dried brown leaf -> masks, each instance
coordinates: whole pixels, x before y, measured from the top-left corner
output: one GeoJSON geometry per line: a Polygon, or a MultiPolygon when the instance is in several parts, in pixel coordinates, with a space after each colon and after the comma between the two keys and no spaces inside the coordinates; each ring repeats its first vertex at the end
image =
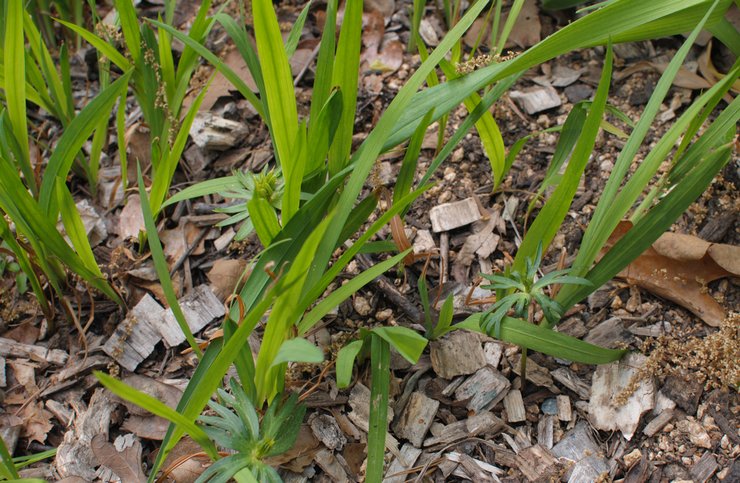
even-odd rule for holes
{"type": "Polygon", "coordinates": [[[146,481],[146,477],[141,468],[141,460],[142,448],[140,443],[136,438],[122,438],[125,447],[120,451],[112,444],[107,440],[107,436],[103,434],[97,434],[91,441],[91,448],[99,463],[109,468],[120,478],[122,483],[136,483],[146,481]]]}

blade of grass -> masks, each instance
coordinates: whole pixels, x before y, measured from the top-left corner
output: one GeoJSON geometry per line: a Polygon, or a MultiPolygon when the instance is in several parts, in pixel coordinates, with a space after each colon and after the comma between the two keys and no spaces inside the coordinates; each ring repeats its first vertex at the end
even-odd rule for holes
{"type": "Polygon", "coordinates": [[[384,459],[387,428],[388,401],[390,382],[390,348],[388,342],[378,335],[372,333],[371,338],[371,388],[368,439],[368,460],[365,480],[369,483],[380,483],[383,476],[384,459]]]}

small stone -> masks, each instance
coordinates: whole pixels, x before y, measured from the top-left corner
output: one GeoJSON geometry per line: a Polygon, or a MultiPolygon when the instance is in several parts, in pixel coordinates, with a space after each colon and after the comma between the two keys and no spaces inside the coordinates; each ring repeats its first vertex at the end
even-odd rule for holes
{"type": "Polygon", "coordinates": [[[519,102],[526,112],[531,115],[560,106],[561,102],[556,90],[551,87],[536,87],[527,91],[510,91],[510,98],[519,102]]]}
{"type": "Polygon", "coordinates": [[[574,104],[591,97],[594,91],[593,88],[585,84],[580,83],[576,83],[565,88],[564,92],[569,102],[574,104]]]}
{"type": "Polygon", "coordinates": [[[642,452],[636,448],[628,454],[624,455],[623,460],[625,467],[630,468],[635,464],[640,461],[642,457],[642,452]]]}
{"type": "Polygon", "coordinates": [[[712,448],[712,442],[709,435],[700,423],[692,419],[684,419],[676,423],[676,427],[682,432],[688,435],[691,442],[695,445],[699,447],[710,449],[712,448]]]}
{"type": "Polygon", "coordinates": [[[557,406],[557,402],[555,398],[546,398],[541,405],[541,409],[543,414],[552,415],[556,415],[558,412],[557,406]]]}
{"type": "Polygon", "coordinates": [[[378,321],[385,321],[389,319],[393,316],[393,312],[392,309],[388,308],[377,312],[375,316],[378,321]]]}
{"type": "Polygon", "coordinates": [[[360,296],[356,296],[353,300],[353,307],[357,314],[364,317],[368,315],[372,312],[372,307],[364,297],[360,296]]]}

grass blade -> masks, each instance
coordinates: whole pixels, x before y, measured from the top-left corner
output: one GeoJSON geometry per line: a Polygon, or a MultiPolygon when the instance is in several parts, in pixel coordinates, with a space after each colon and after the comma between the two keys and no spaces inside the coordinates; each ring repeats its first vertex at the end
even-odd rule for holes
{"type": "Polygon", "coordinates": [[[385,446],[388,422],[387,421],[389,389],[390,385],[390,348],[388,342],[380,336],[373,333],[371,337],[371,388],[368,439],[368,458],[366,474],[366,482],[371,483],[380,483],[383,476],[385,446]]]}

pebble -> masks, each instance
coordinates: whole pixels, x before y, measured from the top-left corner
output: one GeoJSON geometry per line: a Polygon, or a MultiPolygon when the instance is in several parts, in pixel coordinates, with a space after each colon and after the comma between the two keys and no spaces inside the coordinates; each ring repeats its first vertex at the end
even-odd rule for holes
{"type": "Polygon", "coordinates": [[[392,309],[388,308],[377,312],[375,316],[378,321],[383,321],[387,320],[391,317],[392,317],[393,313],[392,309]]]}
{"type": "Polygon", "coordinates": [[[358,296],[353,299],[353,307],[356,312],[361,316],[367,316],[372,312],[372,308],[368,302],[364,297],[358,296]]]}
{"type": "Polygon", "coordinates": [[[634,450],[624,456],[623,459],[626,468],[631,468],[635,464],[640,461],[642,457],[642,453],[639,449],[635,448],[634,450]]]}
{"type": "Polygon", "coordinates": [[[541,408],[543,414],[554,415],[558,414],[557,406],[557,402],[555,398],[548,398],[542,403],[541,408]]]}

